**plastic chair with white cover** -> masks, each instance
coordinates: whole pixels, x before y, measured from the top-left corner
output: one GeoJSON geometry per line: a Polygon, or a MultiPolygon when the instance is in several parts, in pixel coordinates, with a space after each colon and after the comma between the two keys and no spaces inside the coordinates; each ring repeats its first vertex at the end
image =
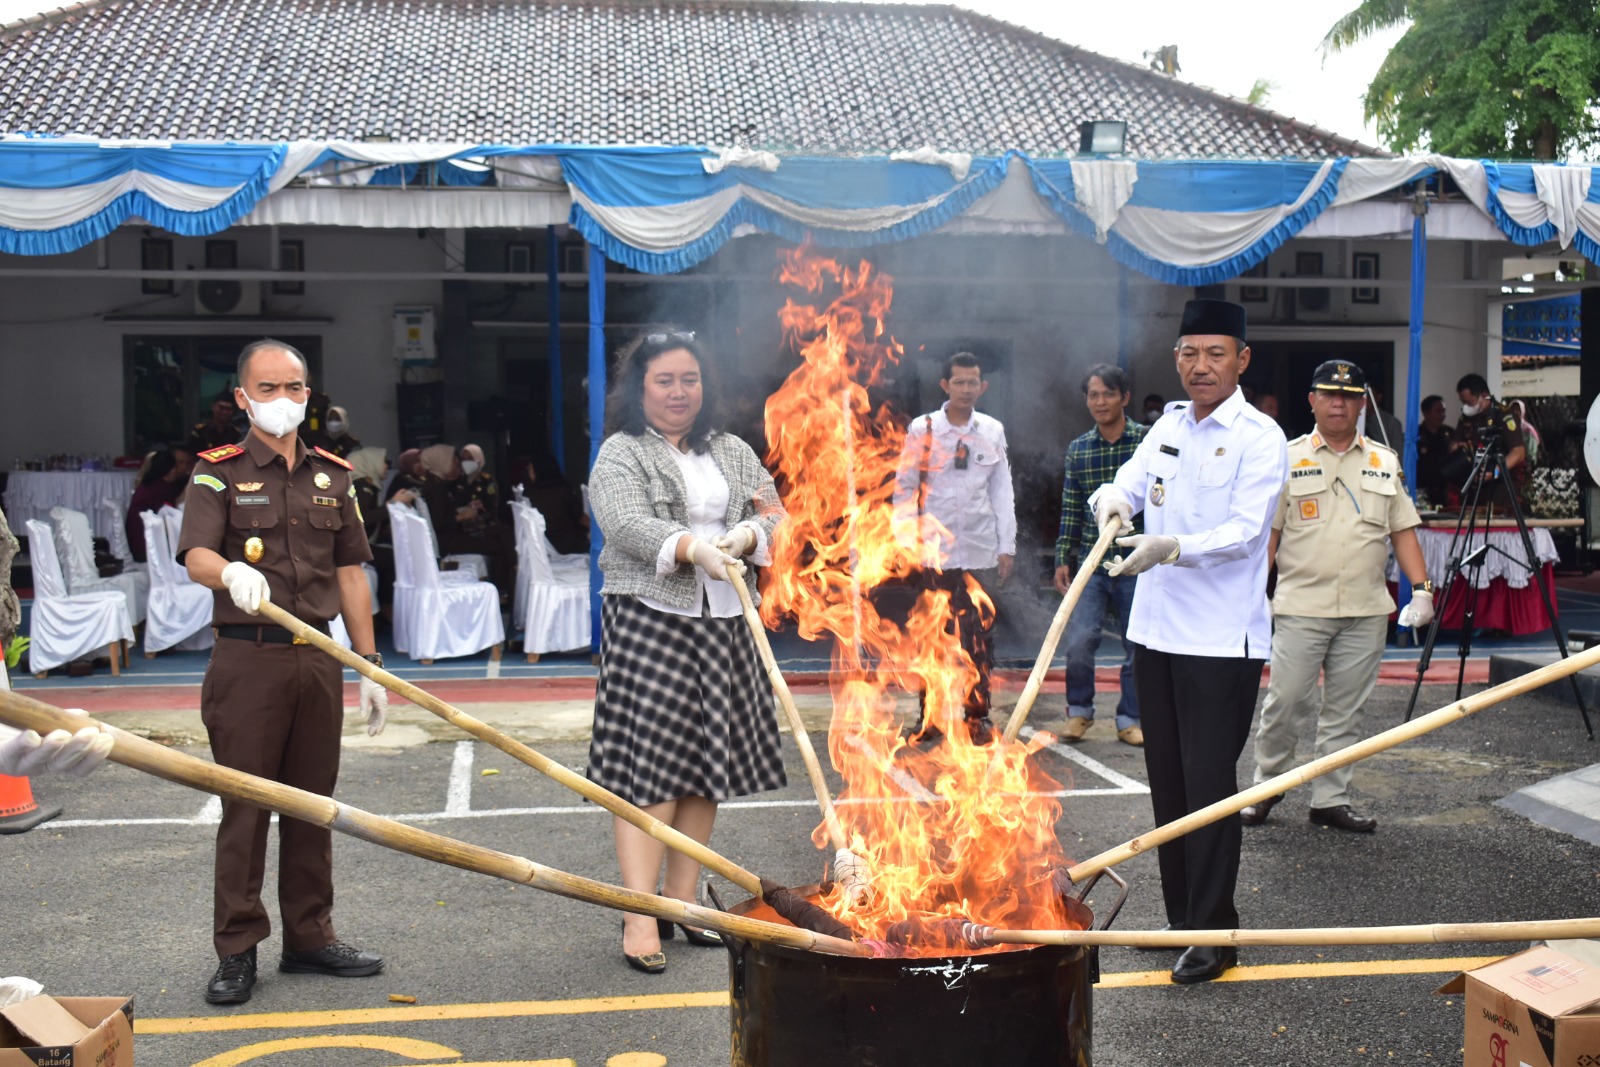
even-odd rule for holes
{"type": "Polygon", "coordinates": [[[513,508],[520,543],[527,547],[518,559],[526,575],[526,604],[522,619],[524,627],[524,649],[529,663],[537,662],[541,654],[586,649],[591,645],[590,579],[587,555],[555,555],[545,535],[545,519],[535,507],[524,505],[513,508]]]}
{"type": "Polygon", "coordinates": [[[50,514],[55,526],[56,545],[67,589],[73,595],[110,589],[120,591],[126,598],[129,616],[135,627],[144,621],[150,585],[148,573],[141,571],[128,571],[108,577],[100,577],[94,558],[93,535],[87,516],[82,512],[59,506],[51,509],[50,514]]]}
{"type": "Polygon", "coordinates": [[[127,508],[125,502],[112,498],[102,500],[100,507],[110,514],[108,543],[111,554],[122,562],[124,573],[135,571],[145,572],[149,570],[147,563],[140,563],[134,559],[128,540],[125,520],[127,508]]]}
{"type": "Polygon", "coordinates": [[[412,584],[412,614],[408,622],[408,655],[426,664],[438,659],[473,655],[489,647],[492,660],[499,661],[505,636],[498,591],[489,582],[445,583],[426,533],[427,520],[401,509],[390,514],[396,520],[397,556],[402,538],[410,561],[410,577],[412,584]]]}
{"type": "MultiPolygon", "coordinates": [[[[440,572],[444,575],[467,574],[469,581],[479,581],[487,578],[489,571],[487,558],[480,554],[453,554],[442,558],[442,563],[455,565],[454,569],[442,567],[440,572]]],[[[414,502],[415,514],[423,518],[426,529],[425,535],[431,548],[432,555],[436,560],[440,559],[436,532],[431,521],[431,513],[425,500],[419,493],[414,502]]],[[[446,581],[456,580],[447,576],[446,581]]]]}
{"type": "Polygon", "coordinates": [[[69,593],[61,569],[50,525],[33,519],[25,521],[34,586],[34,597],[30,614],[29,671],[42,679],[50,670],[104,648],[111,659],[112,675],[120,675],[121,666],[126,665],[127,645],[135,639],[123,592],[113,588],[77,594],[69,593]]]}
{"type": "Polygon", "coordinates": [[[158,512],[144,511],[140,517],[143,522],[151,583],[144,637],[144,655],[149,658],[166,649],[193,651],[211,648],[215,640],[212,628],[214,595],[211,590],[194,582],[177,562],[165,519],[158,512]]]}

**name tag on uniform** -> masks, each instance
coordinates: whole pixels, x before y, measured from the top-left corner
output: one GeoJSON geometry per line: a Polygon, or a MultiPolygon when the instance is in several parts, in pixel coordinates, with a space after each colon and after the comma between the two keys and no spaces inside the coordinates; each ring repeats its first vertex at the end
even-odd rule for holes
{"type": "Polygon", "coordinates": [[[1308,461],[1302,461],[1303,465],[1297,465],[1291,468],[1289,473],[1291,481],[1311,477],[1320,478],[1324,476],[1324,469],[1319,465],[1313,464],[1308,461]]]}
{"type": "Polygon", "coordinates": [[[241,506],[259,506],[270,505],[271,501],[269,495],[262,494],[260,495],[235,495],[235,504],[241,506]]]}
{"type": "Polygon", "coordinates": [[[336,497],[312,496],[312,502],[317,505],[338,508],[341,502],[336,497]]]}
{"type": "Polygon", "coordinates": [[[1173,456],[1179,456],[1179,449],[1173,446],[1165,444],[1161,444],[1158,448],[1162,453],[1173,456]]]}

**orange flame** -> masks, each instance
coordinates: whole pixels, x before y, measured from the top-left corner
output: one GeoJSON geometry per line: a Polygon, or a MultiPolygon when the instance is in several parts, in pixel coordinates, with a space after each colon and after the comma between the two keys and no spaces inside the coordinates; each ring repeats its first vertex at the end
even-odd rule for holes
{"type": "MultiPolygon", "coordinates": [[[[803,247],[782,255],[779,279],[805,295],[788,299],[779,315],[786,340],[803,359],[765,406],[768,457],[789,514],[773,545],[774,562],[767,572],[762,611],[770,626],[792,617],[805,638],[833,637],[829,755],[846,783],[837,807],[851,850],[867,859],[873,872],[871,903],[855,907],[837,891],[820,902],[865,937],[881,939],[897,923],[912,922],[928,931],[942,919],[962,919],[1003,928],[1057,928],[1063,924],[1051,875],[1066,863],[1054,828],[1061,810],[1050,793],[1060,788],[1028,761],[1029,747],[999,741],[976,747],[961,726],[963,699],[979,676],[958,640],[948,592],[922,590],[904,627],[878,613],[873,590],[912,578],[920,565],[937,565],[934,523],[905,501],[897,512],[892,498],[903,461],[904,426],[869,394],[898,362],[902,347],[888,335],[885,322],[892,302],[893,281],[864,260],[853,270],[803,247]],[[925,693],[925,716],[947,739],[926,750],[907,746],[900,736],[897,693],[925,693]]],[[[968,578],[981,611],[993,607],[968,578]]],[[[813,835],[819,846],[827,840],[821,825],[813,835]]]]}

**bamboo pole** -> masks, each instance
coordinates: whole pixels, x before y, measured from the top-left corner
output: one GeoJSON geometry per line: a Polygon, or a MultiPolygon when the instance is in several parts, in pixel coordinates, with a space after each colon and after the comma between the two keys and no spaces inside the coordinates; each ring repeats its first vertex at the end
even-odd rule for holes
{"type": "Polygon", "coordinates": [[[758,897],[762,892],[759,877],[595,783],[415,685],[385,671],[273,603],[262,602],[260,614],[386,688],[508,754],[595,803],[654,838],[758,897]]]}
{"type": "Polygon", "coordinates": [[[97,721],[70,713],[13,692],[0,691],[0,722],[45,734],[56,729],[75,731],[95,725],[115,738],[109,759],[163,779],[337,831],[409,855],[492,876],[568,898],[714,930],[749,940],[838,955],[871,957],[875,952],[868,946],[795,927],[743,917],[566,873],[524,858],[460,841],[367,812],[326,797],[197,759],[97,721]]]}
{"type": "Polygon", "coordinates": [[[1600,644],[1461,700],[1277,776],[1154,829],[1068,869],[1066,873],[1075,884],[1139,854],[1311,780],[1487,708],[1600,663],[1600,644]]]}
{"type": "Polygon", "coordinates": [[[1103,529],[1079,569],[1053,618],[1038,656],[1023,690],[1004,729],[1004,741],[1015,741],[1040,691],[1054,655],[1074,608],[1113,540],[1120,533],[1121,519],[1114,516],[1103,529]]]}
{"type": "Polygon", "coordinates": [[[829,839],[835,850],[846,850],[848,846],[834,807],[826,780],[805,726],[771,648],[765,627],[754,605],[742,574],[730,567],[727,578],[739,596],[744,618],[752,634],[759,654],[775,694],[789,724],[823,815],[829,839]]]}
{"type": "Polygon", "coordinates": [[[1016,944],[1023,945],[1117,945],[1141,947],[1351,945],[1423,944],[1469,942],[1525,941],[1600,937],[1600,918],[1554,920],[1393,926],[1236,930],[1115,931],[999,930],[978,925],[967,933],[976,945],[1016,944]]]}

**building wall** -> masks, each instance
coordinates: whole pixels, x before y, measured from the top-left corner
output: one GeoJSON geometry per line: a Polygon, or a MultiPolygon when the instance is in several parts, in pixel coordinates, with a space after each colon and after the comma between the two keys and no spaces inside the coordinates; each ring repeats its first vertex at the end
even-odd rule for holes
{"type": "MultiPolygon", "coordinates": [[[[4,383],[4,417],[0,419],[0,468],[9,469],[15,459],[58,453],[121,455],[125,445],[123,337],[130,334],[317,335],[323,339],[323,377],[313,384],[350,410],[352,429],[366,443],[396,449],[395,387],[400,371],[394,358],[391,308],[406,304],[440,304],[439,281],[310,281],[303,296],[263,296],[263,318],[195,317],[194,282],[179,282],[173,297],[142,295],[139,279],[52,276],[52,272],[74,268],[138,269],[143,229],[127,227],[104,241],[104,253],[95,245],[61,257],[0,256],[0,268],[34,270],[33,278],[6,278],[0,286],[0,374],[4,383]],[[107,314],[150,316],[151,322],[107,322],[107,314]]],[[[279,238],[304,241],[306,270],[350,272],[441,271],[444,257],[431,232],[420,239],[416,230],[347,232],[310,228],[278,231],[279,238]]],[[[239,269],[268,268],[270,230],[239,227],[213,238],[237,240],[239,269]]],[[[175,267],[202,269],[205,261],[204,238],[173,238],[175,267]]]]}

